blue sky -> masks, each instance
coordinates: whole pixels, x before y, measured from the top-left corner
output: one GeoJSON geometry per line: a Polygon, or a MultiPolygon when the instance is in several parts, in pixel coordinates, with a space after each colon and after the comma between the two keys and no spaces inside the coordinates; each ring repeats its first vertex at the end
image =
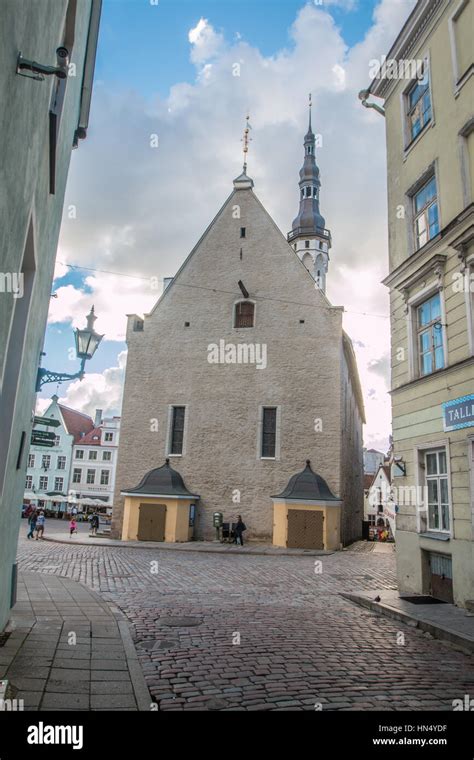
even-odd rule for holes
{"type": "MultiPolygon", "coordinates": [[[[178,82],[194,82],[196,71],[190,60],[188,33],[198,22],[200,18],[209,18],[215,29],[231,42],[239,35],[266,56],[273,56],[281,49],[292,45],[289,30],[299,9],[305,4],[296,0],[197,0],[160,0],[156,6],[149,0],[104,0],[95,73],[95,80],[103,83],[107,88],[137,91],[148,99],[157,93],[166,98],[170,88],[178,82]]],[[[70,360],[70,347],[74,344],[71,322],[49,325],[46,333],[44,365],[58,371],[74,373],[79,362],[70,360]]],[[[349,47],[362,40],[370,24],[376,0],[358,0],[352,10],[335,6],[327,7],[341,31],[343,39],[349,47]]],[[[88,372],[101,372],[112,365],[118,349],[125,348],[125,344],[104,340],[94,358],[87,365],[88,372]]],[[[55,287],[72,285],[88,292],[85,278],[89,272],[72,271],[54,282],[55,287]]],[[[48,385],[43,390],[41,397],[49,397],[56,389],[48,385]]],[[[319,53],[315,49],[315,62],[319,53]]],[[[68,384],[63,384],[61,393],[68,384]]]]}
{"type": "Polygon", "coordinates": [[[387,272],[386,189],[385,139],[383,118],[362,108],[356,93],[369,82],[369,61],[386,53],[416,0],[326,0],[323,4],[293,0],[158,0],[104,0],[88,137],[72,155],[58,255],[58,266],[45,341],[43,367],[74,374],[79,363],[70,359],[74,327],[83,324],[92,304],[96,307],[98,331],[106,334],[95,357],[87,364],[84,382],[43,387],[38,411],[56,391],[65,403],[92,414],[95,406],[119,413],[126,347],[123,339],[127,314],[149,312],[162,290],[151,290],[150,280],[174,275],[230,192],[232,179],[241,171],[241,138],[247,107],[251,110],[252,136],[250,163],[256,194],[285,235],[298,209],[298,173],[302,159],[302,139],[307,127],[307,92],[313,95],[313,125],[325,137],[317,158],[322,177],[321,208],[334,240],[328,287],[329,300],[346,308],[345,328],[354,340],[366,402],[370,446],[383,446],[389,432],[390,414],[388,395],[389,338],[388,295],[380,283],[387,272]],[[150,152],[149,136],[156,131],[160,140],[160,150],[150,152]],[[242,64],[242,76],[230,75],[234,60],[242,64]],[[66,212],[71,203],[77,207],[77,219],[71,219],[66,212]],[[61,261],[89,269],[68,269],[61,261]],[[177,206],[184,189],[186,201],[177,206]]]}
{"type": "MultiPolygon", "coordinates": [[[[298,0],[159,0],[158,5],[152,5],[150,0],[104,0],[96,73],[96,79],[103,79],[110,86],[133,89],[148,95],[157,92],[165,96],[169,88],[177,82],[194,80],[195,70],[189,59],[188,29],[194,28],[201,17],[209,19],[217,31],[223,33],[228,42],[234,39],[237,34],[268,57],[291,43],[288,33],[298,11],[305,3],[298,0]]],[[[356,0],[353,11],[333,5],[326,6],[341,30],[344,41],[349,47],[362,40],[370,24],[376,0],[356,0]]],[[[315,62],[318,53],[315,49],[315,62]]]]}

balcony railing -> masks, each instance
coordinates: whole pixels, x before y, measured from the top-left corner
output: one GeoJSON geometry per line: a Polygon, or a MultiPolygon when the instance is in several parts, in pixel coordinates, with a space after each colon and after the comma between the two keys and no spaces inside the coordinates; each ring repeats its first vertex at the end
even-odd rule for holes
{"type": "MultiPolygon", "coordinates": [[[[299,227],[294,229],[288,233],[287,237],[288,243],[292,240],[297,237],[312,237],[315,233],[314,228],[306,227],[299,227]]],[[[325,239],[331,244],[331,235],[330,230],[325,228],[316,230],[317,235],[325,239]]]]}

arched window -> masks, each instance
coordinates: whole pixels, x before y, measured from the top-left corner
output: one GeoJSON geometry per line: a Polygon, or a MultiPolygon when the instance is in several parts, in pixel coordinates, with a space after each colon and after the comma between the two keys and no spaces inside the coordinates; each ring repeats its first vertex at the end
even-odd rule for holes
{"type": "Polygon", "coordinates": [[[249,328],[254,327],[255,304],[250,301],[241,301],[235,304],[234,317],[234,328],[249,328]]]}

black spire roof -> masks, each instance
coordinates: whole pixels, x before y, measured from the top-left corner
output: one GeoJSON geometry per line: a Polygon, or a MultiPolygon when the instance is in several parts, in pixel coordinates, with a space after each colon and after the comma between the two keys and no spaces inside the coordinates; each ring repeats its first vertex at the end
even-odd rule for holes
{"type": "Polygon", "coordinates": [[[279,494],[271,498],[294,499],[298,499],[304,501],[340,501],[332,492],[324,479],[312,470],[308,459],[304,470],[292,476],[289,481],[285,489],[279,494]]]}
{"type": "Polygon", "coordinates": [[[166,459],[165,464],[161,467],[150,470],[135,488],[125,489],[121,492],[125,494],[136,495],[168,496],[175,497],[179,496],[200,499],[199,495],[191,493],[187,488],[180,473],[169,466],[169,459],[166,459]]]}

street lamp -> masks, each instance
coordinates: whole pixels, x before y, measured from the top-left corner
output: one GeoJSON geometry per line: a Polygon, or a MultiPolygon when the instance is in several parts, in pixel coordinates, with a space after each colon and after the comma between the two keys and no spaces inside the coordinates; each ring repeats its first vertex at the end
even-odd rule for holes
{"type": "Polygon", "coordinates": [[[95,332],[94,327],[94,323],[97,318],[94,312],[94,307],[93,305],[90,312],[87,316],[87,326],[82,329],[75,328],[74,332],[77,358],[81,360],[80,370],[74,374],[59,373],[40,367],[38,369],[36,388],[36,392],[39,392],[44,384],[52,382],[57,383],[77,379],[82,380],[84,375],[85,362],[93,356],[101,340],[104,336],[95,332]]]}

